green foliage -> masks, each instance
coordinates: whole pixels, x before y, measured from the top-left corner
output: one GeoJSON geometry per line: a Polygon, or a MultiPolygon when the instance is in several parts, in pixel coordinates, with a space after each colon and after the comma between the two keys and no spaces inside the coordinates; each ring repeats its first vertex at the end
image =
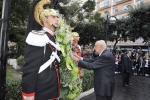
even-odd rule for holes
{"type": "Polygon", "coordinates": [[[148,39],[150,36],[150,28],[149,30],[150,22],[150,18],[149,20],[150,12],[150,4],[148,3],[144,4],[142,4],[136,7],[129,12],[129,19],[128,19],[130,23],[128,26],[128,29],[130,33],[129,38],[131,40],[135,41],[137,38],[142,37],[144,38],[144,41],[148,41],[148,39]]]}
{"type": "Polygon", "coordinates": [[[5,100],[21,100],[22,99],[21,96],[21,78],[18,76],[16,76],[14,77],[13,73],[16,73],[16,70],[11,67],[13,66],[7,66],[7,68],[6,72],[7,70],[6,74],[7,78],[6,76],[6,81],[5,96],[5,100]]]}
{"type": "MultiPolygon", "coordinates": [[[[12,77],[12,76],[9,70],[7,72],[6,87],[6,100],[21,100],[21,78],[12,77]]],[[[83,88],[84,91],[88,90],[93,87],[93,72],[91,71],[86,70],[84,71],[85,73],[83,77],[83,83],[84,81],[83,88]]],[[[61,85],[61,99],[59,100],[70,100],[72,99],[68,99],[66,98],[68,93],[69,93],[69,88],[66,84],[66,87],[65,87],[61,85]]],[[[70,77],[69,76],[67,73],[66,76],[66,77],[70,77]]],[[[75,84],[74,82],[74,85],[79,84],[77,83],[75,84]]],[[[61,76],[61,77],[65,77],[65,76],[61,76]]],[[[80,87],[76,88],[79,89],[79,88],[80,87]]],[[[64,80],[67,81],[69,80],[64,80]]],[[[75,94],[78,95],[80,94],[75,94]]],[[[62,82],[61,84],[63,84],[62,82]]]]}
{"type": "Polygon", "coordinates": [[[93,43],[97,40],[106,38],[105,37],[105,33],[102,32],[102,27],[98,27],[100,26],[98,25],[97,24],[93,22],[94,23],[88,23],[84,24],[86,23],[81,23],[76,26],[74,30],[78,32],[80,36],[80,39],[79,44],[83,44],[83,45],[93,42],[93,43]]]}
{"type": "MultiPolygon", "coordinates": [[[[93,17],[96,16],[92,12],[95,8],[95,1],[93,0],[89,0],[82,5],[79,5],[82,3],[78,1],[74,3],[70,4],[69,4],[71,0],[60,0],[59,3],[60,4],[63,4],[63,6],[61,6],[59,5],[58,8],[61,14],[63,14],[68,24],[69,23],[74,28],[80,25],[77,24],[85,24],[85,19],[88,19],[88,24],[91,24],[91,25],[87,25],[90,26],[88,28],[92,26],[93,23],[93,25],[96,25],[91,29],[97,29],[92,33],[88,31],[84,30],[80,33],[85,35],[83,36],[89,35],[93,35],[91,34],[95,33],[93,34],[97,36],[95,37],[103,37],[105,35],[100,36],[101,34],[100,32],[102,31],[101,16],[99,15],[96,15],[97,17],[93,17]],[[99,19],[98,16],[100,17],[99,19]],[[97,25],[98,27],[95,26],[97,25]],[[92,23],[90,23],[91,21],[92,23]],[[96,35],[97,33],[98,35],[96,35]],[[77,20],[74,20],[75,19],[77,20]]],[[[16,55],[16,57],[19,57],[19,55],[23,55],[24,53],[24,41],[25,37],[24,36],[26,27],[27,17],[29,9],[30,1],[28,0],[12,0],[11,12],[10,17],[10,29],[11,31],[9,33],[9,40],[17,43],[16,49],[17,53],[14,52],[14,55],[16,55]]],[[[87,39],[86,41],[94,41],[97,39],[91,39],[94,37],[90,36],[89,37],[91,38],[85,38],[87,39]]],[[[80,44],[82,43],[86,43],[85,41],[81,41],[84,39],[80,39],[80,44]]],[[[79,34],[81,30],[76,30],[79,28],[77,28],[73,31],[79,32],[79,34]]],[[[83,29],[88,29],[81,26],[80,27],[83,29]]],[[[11,56],[13,55],[11,52],[11,56]]],[[[82,25],[85,26],[87,26],[86,25],[82,25]]],[[[0,2],[1,4],[1,0],[0,2]]]]}
{"type": "MultiPolygon", "coordinates": [[[[112,41],[116,41],[114,45],[114,49],[115,47],[118,42],[118,41],[122,40],[123,41],[127,41],[128,39],[134,42],[134,41],[140,37],[142,37],[144,40],[144,42],[147,42],[150,36],[150,18],[149,20],[150,12],[150,3],[145,3],[147,4],[142,3],[141,5],[132,7],[131,5],[129,8],[128,13],[128,17],[123,19],[119,19],[114,23],[112,24],[109,22],[107,37],[108,37],[108,40],[112,41]],[[113,34],[111,33],[115,33],[116,30],[117,32],[117,34],[113,34]]],[[[106,27],[106,23],[104,23],[104,27],[106,27]]],[[[105,30],[106,32],[106,29],[105,30]]]]}
{"type": "Polygon", "coordinates": [[[82,83],[83,92],[88,90],[94,87],[93,83],[94,81],[94,75],[93,70],[89,70],[83,69],[84,75],[82,79],[83,79],[83,85],[82,83]]]}
{"type": "Polygon", "coordinates": [[[9,48],[9,53],[8,58],[17,58],[17,57],[16,53],[17,55],[16,46],[12,46],[10,47],[9,48]]]}
{"type": "MultiPolygon", "coordinates": [[[[12,76],[11,71],[7,69],[6,72],[7,70],[6,74],[7,78],[11,78],[12,76]]],[[[8,66],[7,65],[7,67],[8,67],[8,66]]]]}
{"type": "Polygon", "coordinates": [[[8,35],[12,38],[9,38],[11,42],[12,41],[16,43],[15,49],[13,51],[13,47],[9,48],[11,51],[11,53],[7,55],[10,57],[12,57],[16,58],[20,56],[20,55],[24,55],[24,45],[25,45],[24,41],[25,35],[24,36],[25,30],[25,28],[19,28],[21,29],[13,28],[12,27],[12,32],[16,32],[17,33],[13,34],[8,35]]]}
{"type": "Polygon", "coordinates": [[[24,56],[22,54],[21,56],[17,58],[17,61],[18,65],[23,65],[25,63],[24,58],[24,56]]]}
{"type": "Polygon", "coordinates": [[[110,41],[114,41],[115,40],[119,41],[120,39],[126,41],[127,41],[127,36],[128,36],[125,32],[129,31],[128,30],[128,25],[129,25],[128,21],[129,23],[128,19],[119,19],[115,22],[117,23],[109,23],[109,27],[108,31],[109,29],[108,33],[108,37],[110,41]],[[115,31],[117,31],[117,34],[114,34],[115,31]]]}
{"type": "MultiPolygon", "coordinates": [[[[24,41],[25,35],[26,25],[28,13],[29,12],[30,0],[12,0],[11,2],[10,17],[9,26],[10,26],[9,30],[8,34],[9,32],[9,40],[13,42],[16,42],[18,44],[16,48],[16,52],[11,52],[11,56],[14,55],[16,55],[18,57],[20,55],[24,54],[24,41]]],[[[3,1],[1,0],[0,3],[0,15],[2,15],[2,7],[3,1]]]]}
{"type": "Polygon", "coordinates": [[[79,33],[80,37],[80,39],[79,44],[83,44],[84,45],[89,43],[94,42],[97,40],[102,39],[106,38],[105,37],[103,22],[104,18],[100,16],[102,15],[101,14],[97,12],[95,13],[91,12],[95,9],[93,8],[92,8],[95,4],[95,2],[93,1],[89,1],[85,3],[82,8],[86,11],[82,12],[79,12],[78,15],[78,22],[72,22],[72,24],[71,24],[74,28],[73,32],[74,31],[75,31],[79,33]],[[90,9],[90,10],[87,9],[91,8],[90,9]],[[89,5],[91,6],[88,6],[89,5]],[[85,10],[86,9],[88,10],[85,10]]]}
{"type": "Polygon", "coordinates": [[[94,0],[89,0],[86,2],[85,3],[82,8],[87,12],[91,12],[95,9],[95,5],[96,5],[94,0]]]}
{"type": "Polygon", "coordinates": [[[27,18],[30,4],[30,0],[12,0],[11,5],[11,12],[10,17],[11,15],[10,20],[10,24],[13,25],[12,27],[18,26],[18,27],[22,27],[23,24],[23,26],[27,23],[25,21],[27,18]],[[22,25],[20,26],[18,25],[22,25]]]}
{"type": "Polygon", "coordinates": [[[72,1],[70,0],[58,0],[61,2],[65,5],[66,5],[70,2],[72,1]]]}
{"type": "Polygon", "coordinates": [[[102,15],[98,12],[96,12],[93,17],[93,20],[90,21],[96,21],[94,22],[100,25],[102,25],[102,23],[104,19],[104,18],[100,16],[102,15]]]}
{"type": "Polygon", "coordinates": [[[78,25],[78,22],[81,22],[88,18],[89,20],[89,14],[90,16],[92,12],[95,8],[95,1],[88,0],[88,1],[83,4],[81,1],[77,1],[73,3],[69,2],[70,1],[72,0],[60,0],[60,3],[58,4],[62,4],[58,6],[58,8],[61,14],[63,14],[68,24],[72,25],[75,24],[75,27],[77,23],[78,25]]]}
{"type": "Polygon", "coordinates": [[[7,78],[6,81],[6,95],[5,100],[21,100],[22,96],[21,98],[22,95],[21,94],[21,78],[17,78],[13,77],[15,78],[10,77],[12,78],[7,78]]]}
{"type": "Polygon", "coordinates": [[[60,69],[61,81],[61,100],[73,100],[78,97],[82,90],[82,82],[80,78],[79,77],[78,72],[78,68],[74,61],[71,59],[70,54],[74,53],[73,52],[72,49],[73,51],[72,44],[72,39],[71,34],[72,32],[70,30],[70,26],[66,24],[66,22],[62,15],[60,18],[60,21],[59,26],[55,32],[56,34],[56,39],[59,43],[60,45],[61,53],[62,53],[60,57],[61,59],[60,65],[61,65],[60,69]]]}
{"type": "Polygon", "coordinates": [[[30,2],[30,0],[12,0],[11,5],[10,23],[9,39],[10,41],[18,43],[17,44],[16,51],[18,52],[14,54],[18,55],[16,56],[18,57],[19,55],[23,55],[24,53],[24,42],[25,36],[26,24],[29,10],[30,2]]]}

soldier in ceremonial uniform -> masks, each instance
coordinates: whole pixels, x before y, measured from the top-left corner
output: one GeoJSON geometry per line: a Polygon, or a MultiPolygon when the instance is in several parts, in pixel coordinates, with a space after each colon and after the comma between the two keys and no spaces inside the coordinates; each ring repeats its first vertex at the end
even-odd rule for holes
{"type": "MultiPolygon", "coordinates": [[[[78,44],[78,42],[80,38],[78,33],[77,32],[73,32],[72,35],[73,39],[72,44],[74,53],[75,53],[79,56],[81,57],[81,48],[78,44]]],[[[82,78],[83,77],[82,73],[82,69],[83,68],[79,67],[78,68],[79,77],[82,78]]]]}
{"type": "Polygon", "coordinates": [[[35,3],[35,8],[33,7],[31,8],[34,8],[34,14],[33,14],[36,22],[38,22],[38,24],[42,26],[41,30],[33,30],[28,33],[27,34],[26,40],[25,57],[25,63],[23,67],[22,84],[22,100],[55,100],[59,99],[60,95],[60,82],[59,65],[60,59],[58,55],[58,53],[60,50],[60,49],[59,45],[55,39],[55,32],[54,34],[55,29],[58,25],[58,21],[59,21],[58,17],[58,13],[53,9],[47,8],[44,9],[45,4],[50,4],[50,1],[48,0],[36,0],[39,1],[35,3]]]}

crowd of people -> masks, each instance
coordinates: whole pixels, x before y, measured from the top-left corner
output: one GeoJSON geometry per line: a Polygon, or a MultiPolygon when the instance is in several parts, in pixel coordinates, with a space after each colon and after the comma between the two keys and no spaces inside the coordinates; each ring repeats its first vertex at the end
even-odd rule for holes
{"type": "MultiPolygon", "coordinates": [[[[131,50],[131,53],[130,59],[132,60],[132,70],[131,74],[133,75],[137,75],[148,76],[150,75],[150,62],[149,55],[148,51],[142,51],[141,47],[140,49],[135,49],[131,50]]],[[[114,73],[117,74],[121,74],[122,72],[122,65],[123,57],[126,55],[127,51],[130,51],[130,50],[116,50],[115,55],[113,52],[115,61],[115,66],[114,73]]],[[[87,45],[82,49],[82,51],[81,56],[84,57],[89,57],[93,55],[93,52],[92,47],[91,47],[87,45]]],[[[111,52],[113,51],[111,50],[110,50],[111,52]]]]}
{"type": "MultiPolygon", "coordinates": [[[[138,75],[149,76],[150,74],[150,63],[149,54],[146,50],[146,52],[142,51],[142,49],[138,49],[137,51],[136,49],[131,51],[131,55],[130,58],[132,62],[132,67],[131,65],[132,69],[132,73],[130,73],[134,75],[138,75]]],[[[121,73],[122,73],[122,66],[123,66],[122,64],[123,58],[126,53],[126,51],[122,52],[124,51],[118,51],[115,55],[115,66],[116,64],[115,72],[116,74],[121,73]]]]}

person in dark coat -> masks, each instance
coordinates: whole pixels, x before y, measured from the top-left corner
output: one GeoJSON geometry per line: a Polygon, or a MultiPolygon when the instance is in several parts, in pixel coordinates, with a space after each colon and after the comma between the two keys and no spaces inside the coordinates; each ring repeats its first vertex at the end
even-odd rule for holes
{"type": "Polygon", "coordinates": [[[128,50],[124,50],[123,54],[122,52],[121,55],[121,64],[122,64],[124,56],[126,55],[126,51],[128,50]]]}
{"type": "MultiPolygon", "coordinates": [[[[43,2],[39,2],[38,1],[34,12],[34,17],[37,22],[42,27],[44,27],[40,30],[32,30],[27,34],[25,52],[25,64],[23,65],[22,84],[22,100],[54,100],[59,99],[60,95],[60,83],[59,64],[60,60],[58,52],[60,49],[59,45],[55,39],[55,32],[54,34],[55,29],[58,25],[58,20],[59,22],[58,15],[54,9],[50,9],[50,8],[45,9],[42,7],[40,6],[44,6],[43,2]]],[[[46,4],[50,3],[50,1],[46,0],[45,1],[46,4]]],[[[40,0],[43,1],[45,0],[40,0]]]]}
{"type": "Polygon", "coordinates": [[[133,61],[134,71],[134,75],[139,75],[140,74],[139,69],[139,57],[137,56],[133,61]]]}
{"type": "Polygon", "coordinates": [[[130,59],[131,53],[131,51],[127,51],[127,53],[124,57],[122,62],[122,66],[123,78],[123,86],[126,86],[133,85],[129,83],[129,79],[131,74],[132,68],[132,60],[130,59]]]}
{"type": "Polygon", "coordinates": [[[96,100],[112,100],[112,98],[114,91],[115,85],[114,74],[115,64],[115,60],[113,55],[110,51],[106,49],[106,44],[104,40],[100,40],[96,42],[94,47],[95,53],[99,55],[98,57],[84,58],[82,58],[78,56],[75,54],[76,55],[71,55],[71,57],[74,61],[78,62],[78,66],[79,66],[86,69],[90,70],[94,70],[94,89],[96,96],[96,100]]]}
{"type": "Polygon", "coordinates": [[[139,64],[140,72],[139,70],[140,74],[140,75],[144,75],[144,69],[145,63],[142,56],[140,56],[139,64]]]}

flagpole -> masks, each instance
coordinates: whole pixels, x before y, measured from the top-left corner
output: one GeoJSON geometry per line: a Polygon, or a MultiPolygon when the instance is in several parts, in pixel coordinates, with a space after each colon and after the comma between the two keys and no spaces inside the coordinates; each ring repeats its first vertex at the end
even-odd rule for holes
{"type": "Polygon", "coordinates": [[[0,41],[0,61],[1,59],[0,66],[0,100],[5,100],[5,94],[6,78],[6,64],[7,60],[8,48],[8,44],[7,46],[8,42],[8,36],[9,22],[10,12],[11,0],[3,0],[2,16],[1,21],[1,26],[0,41]]]}

